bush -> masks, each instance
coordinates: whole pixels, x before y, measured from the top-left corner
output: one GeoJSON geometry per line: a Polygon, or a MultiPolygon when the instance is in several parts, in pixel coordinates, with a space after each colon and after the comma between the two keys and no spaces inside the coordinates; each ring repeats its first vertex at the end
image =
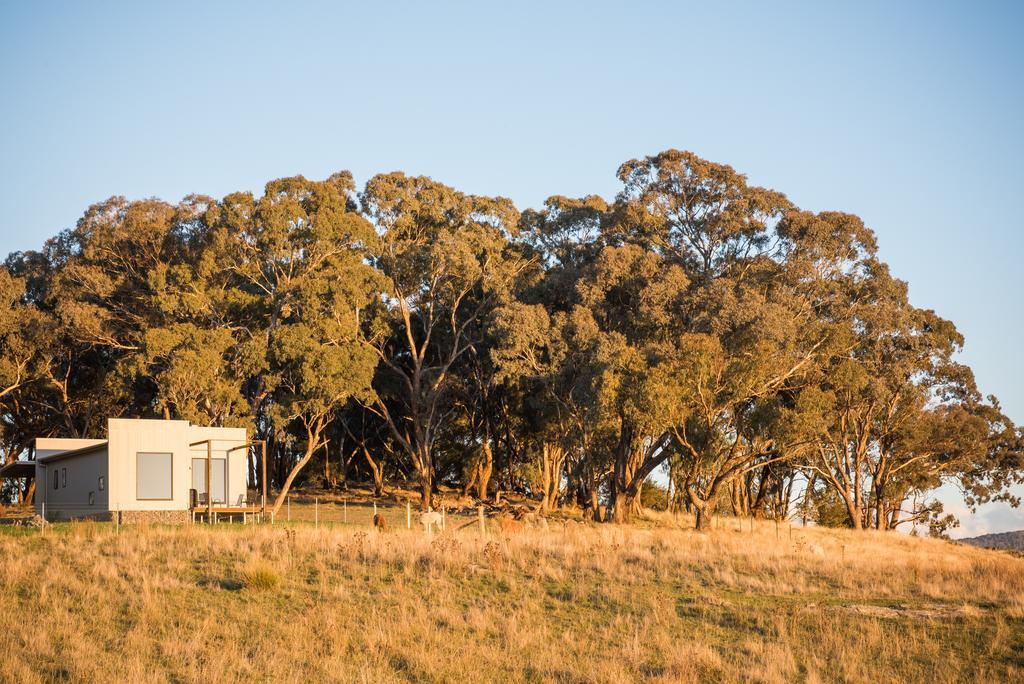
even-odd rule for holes
{"type": "Polygon", "coordinates": [[[668,492],[666,488],[649,479],[644,482],[641,492],[641,504],[643,508],[659,511],[663,511],[667,510],[668,504],[668,492]]]}

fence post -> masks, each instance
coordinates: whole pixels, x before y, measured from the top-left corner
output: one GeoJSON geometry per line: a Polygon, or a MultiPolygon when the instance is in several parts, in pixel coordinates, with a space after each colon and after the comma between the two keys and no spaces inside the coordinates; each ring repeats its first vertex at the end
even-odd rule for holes
{"type": "Polygon", "coordinates": [[[274,525],[275,521],[275,514],[273,510],[271,512],[271,522],[272,526],[274,525]]]}
{"type": "Polygon", "coordinates": [[[343,499],[343,521],[346,525],[347,523],[347,497],[343,499]]]}
{"type": "Polygon", "coordinates": [[[486,530],[485,525],[484,508],[481,504],[478,509],[478,513],[481,535],[481,536],[485,536],[486,530]]]}
{"type": "Polygon", "coordinates": [[[373,513],[375,518],[376,518],[377,512],[377,504],[375,499],[373,502],[373,513]]]}
{"type": "Polygon", "coordinates": [[[287,505],[287,511],[286,515],[287,517],[287,521],[290,522],[290,494],[289,494],[286,499],[287,505]]]}
{"type": "Polygon", "coordinates": [[[315,527],[317,530],[319,525],[318,510],[318,498],[315,498],[315,527]]]}
{"type": "Polygon", "coordinates": [[[443,532],[446,528],[446,506],[442,505],[441,510],[441,528],[443,532]]]}
{"type": "MultiPolygon", "coordinates": [[[[41,531],[41,536],[45,536],[45,530],[47,522],[46,518],[45,501],[43,501],[41,505],[41,515],[42,519],[40,527],[41,531]]],[[[44,492],[45,495],[45,489],[44,492]]]]}
{"type": "Polygon", "coordinates": [[[408,500],[406,504],[407,512],[407,529],[411,529],[411,505],[408,500]]]}

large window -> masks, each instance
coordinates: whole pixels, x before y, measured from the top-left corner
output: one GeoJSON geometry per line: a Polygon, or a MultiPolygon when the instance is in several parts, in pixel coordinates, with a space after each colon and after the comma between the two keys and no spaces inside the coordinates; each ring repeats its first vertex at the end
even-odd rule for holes
{"type": "Polygon", "coordinates": [[[137,452],[137,500],[169,500],[173,499],[172,490],[172,467],[173,458],[171,453],[137,452]]]}
{"type": "MultiPolygon", "coordinates": [[[[214,503],[226,503],[227,487],[227,459],[221,458],[213,458],[211,463],[212,497],[214,503]]],[[[206,476],[207,458],[192,458],[192,488],[196,490],[199,495],[201,503],[206,503],[207,488],[206,483],[206,476]]]]}

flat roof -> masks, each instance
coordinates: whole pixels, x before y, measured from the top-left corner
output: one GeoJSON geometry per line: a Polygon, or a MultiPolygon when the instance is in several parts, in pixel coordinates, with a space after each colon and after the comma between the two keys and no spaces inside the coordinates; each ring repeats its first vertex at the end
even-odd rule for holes
{"type": "Polygon", "coordinates": [[[108,441],[104,441],[97,444],[67,451],[64,451],[39,457],[37,460],[40,463],[46,463],[52,461],[61,460],[67,458],[86,454],[107,449],[108,445],[108,441]]]}
{"type": "Polygon", "coordinates": [[[28,460],[26,461],[15,461],[0,467],[0,478],[12,478],[35,477],[35,460],[28,460]]]}

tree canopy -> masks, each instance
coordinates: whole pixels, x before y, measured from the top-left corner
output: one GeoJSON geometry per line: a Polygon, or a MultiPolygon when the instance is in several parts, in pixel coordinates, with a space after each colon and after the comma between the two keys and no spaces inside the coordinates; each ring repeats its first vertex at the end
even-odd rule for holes
{"type": "MultiPolygon", "coordinates": [[[[277,507],[295,482],[341,488],[353,480],[372,479],[378,495],[395,479],[414,482],[426,510],[442,483],[482,499],[517,491],[544,509],[578,505],[595,518],[626,522],[642,510],[644,487],[656,479],[669,508],[693,511],[698,528],[720,512],[769,517],[803,514],[821,523],[883,529],[919,523],[938,533],[953,523],[929,494],[942,483],[959,486],[969,505],[1012,498],[1009,487],[1022,481],[1024,435],[976,385],[970,369],[957,360],[964,341],[952,322],[910,303],[906,287],[878,257],[875,234],[854,214],[803,211],[778,191],[752,186],[734,169],[676,149],[621,164],[616,198],[551,196],[541,208],[520,211],[506,198],[469,195],[426,177],[395,172],[374,176],[360,190],[345,170],[321,182],[293,176],[268,182],[262,194],[190,195],[178,204],[114,197],[89,207],[78,222],[34,251],[10,254],[0,272],[0,450],[6,462],[30,456],[35,436],[95,436],[108,416],[183,418],[198,424],[247,426],[268,444],[277,507]]],[[[7,483],[2,496],[23,499],[32,493],[7,483]]]]}

